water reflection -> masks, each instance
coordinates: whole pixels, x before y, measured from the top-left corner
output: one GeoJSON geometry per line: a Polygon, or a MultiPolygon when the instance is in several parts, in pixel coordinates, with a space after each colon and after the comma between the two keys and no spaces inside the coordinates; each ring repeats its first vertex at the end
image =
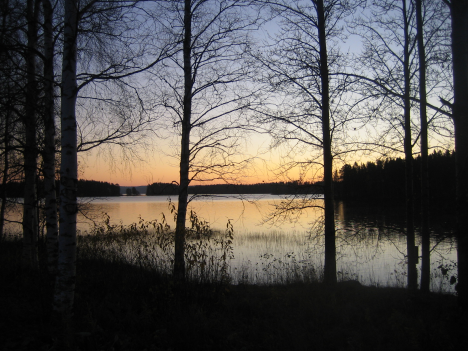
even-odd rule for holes
{"type": "MultiPolygon", "coordinates": [[[[281,220],[266,221],[274,208],[283,199],[279,196],[264,195],[240,199],[224,197],[203,198],[190,203],[189,210],[194,210],[214,228],[223,231],[228,220],[232,222],[234,229],[234,259],[231,265],[231,271],[234,281],[247,281],[257,283],[283,282],[298,277],[305,280],[311,277],[321,274],[323,262],[323,241],[320,208],[303,208],[299,215],[284,216],[281,220]]],[[[358,279],[364,284],[402,286],[406,286],[406,272],[405,255],[406,249],[404,215],[399,208],[380,208],[339,202],[336,206],[337,250],[338,279],[358,279]]],[[[136,222],[141,218],[148,220],[160,220],[164,215],[170,227],[174,227],[173,217],[168,206],[169,201],[176,201],[165,196],[153,197],[138,196],[103,199],[81,199],[83,206],[78,218],[78,227],[81,232],[89,230],[93,222],[100,222],[109,216],[110,223],[127,225],[136,222]]],[[[444,220],[434,220],[432,224],[431,254],[432,270],[432,291],[454,292],[453,286],[449,284],[450,276],[456,273],[452,265],[456,260],[454,240],[451,235],[452,228],[444,220]]],[[[321,206],[323,199],[315,199],[315,205],[321,206]]]]}

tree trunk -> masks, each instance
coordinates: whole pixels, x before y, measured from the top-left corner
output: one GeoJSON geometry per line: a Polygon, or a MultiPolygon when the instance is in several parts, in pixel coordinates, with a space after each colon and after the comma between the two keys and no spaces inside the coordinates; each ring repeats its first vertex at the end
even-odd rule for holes
{"type": "Polygon", "coordinates": [[[43,159],[44,161],[44,187],[45,197],[46,233],[48,270],[51,275],[55,275],[57,270],[58,240],[57,206],[56,195],[55,170],[55,126],[54,103],[54,75],[53,62],[54,55],[53,32],[53,9],[50,0],[42,0],[44,15],[44,101],[44,125],[45,131],[43,159]]]}
{"type": "Polygon", "coordinates": [[[422,0],[416,0],[417,34],[419,61],[419,70],[420,74],[419,79],[420,111],[421,137],[421,235],[422,241],[421,245],[422,249],[421,278],[420,289],[425,292],[429,292],[430,284],[430,244],[429,221],[429,181],[428,158],[428,126],[426,108],[426,100],[427,96],[426,89],[426,57],[424,43],[422,12],[422,0]]]}
{"type": "Polygon", "coordinates": [[[189,175],[190,149],[191,116],[192,102],[192,90],[193,84],[191,60],[191,39],[192,34],[191,31],[192,17],[190,0],[185,0],[184,15],[184,36],[183,47],[184,69],[184,90],[183,113],[181,144],[180,177],[177,218],[175,240],[174,277],[179,281],[184,281],[185,277],[185,231],[188,195],[189,175]]]}
{"type": "Polygon", "coordinates": [[[326,33],[325,13],[323,0],[317,0],[316,4],[318,23],[318,27],[320,58],[320,68],[322,92],[322,120],[323,142],[324,178],[324,196],[325,238],[325,251],[324,280],[325,284],[332,286],[336,284],[336,257],[335,234],[334,204],[333,191],[333,159],[331,151],[330,117],[329,114],[329,78],[326,33]]]}
{"type": "Polygon", "coordinates": [[[37,155],[36,136],[37,94],[36,63],[37,33],[37,27],[39,8],[39,1],[35,0],[27,0],[27,40],[28,40],[26,57],[27,75],[26,101],[24,121],[25,133],[24,166],[25,182],[24,199],[23,222],[23,262],[25,266],[34,269],[38,268],[37,238],[38,234],[37,215],[36,185],[37,169],[37,155]]]}
{"type": "Polygon", "coordinates": [[[54,309],[65,318],[71,317],[73,307],[76,273],[76,229],[77,207],[77,130],[75,106],[76,108],[77,90],[76,71],[77,49],[76,41],[77,37],[77,9],[78,5],[76,0],[65,0],[64,36],[62,70],[61,119],[61,158],[60,181],[60,223],[58,269],[55,289],[54,304],[54,309]]]}
{"type": "MultiPolygon", "coordinates": [[[[0,241],[3,237],[4,231],[5,216],[7,194],[6,189],[6,185],[8,181],[9,169],[9,147],[10,141],[9,132],[10,116],[11,108],[9,105],[10,96],[4,93],[9,92],[9,82],[5,79],[1,87],[2,91],[0,92],[6,99],[5,106],[6,104],[3,131],[4,155],[2,175],[2,184],[0,196],[1,200],[0,215],[0,241]]],[[[5,48],[4,34],[6,31],[6,26],[7,14],[5,10],[2,17],[2,28],[0,38],[0,54],[3,60],[4,55],[6,52],[5,48]]],[[[4,5],[8,10],[9,6],[8,1],[4,5]]]]}
{"type": "Polygon", "coordinates": [[[452,0],[450,4],[452,23],[452,48],[454,91],[453,116],[455,127],[456,174],[456,196],[457,225],[456,229],[457,233],[458,265],[458,283],[457,287],[459,303],[464,308],[468,308],[468,196],[468,83],[468,0],[452,0]]]}
{"type": "Polygon", "coordinates": [[[412,138],[411,129],[411,123],[410,84],[410,71],[409,66],[410,62],[409,47],[410,43],[409,32],[409,20],[407,14],[407,1],[403,0],[404,34],[404,86],[404,123],[405,133],[404,137],[406,192],[406,213],[407,235],[407,265],[408,275],[407,279],[408,285],[408,289],[417,289],[417,272],[416,268],[417,258],[415,243],[414,220],[413,172],[412,138]]]}
{"type": "Polygon", "coordinates": [[[8,107],[5,113],[4,138],[4,155],[2,175],[2,180],[1,195],[0,193],[2,203],[0,209],[0,241],[3,237],[4,231],[5,216],[7,196],[6,188],[8,180],[9,172],[9,153],[10,137],[9,135],[10,111],[8,107]]]}

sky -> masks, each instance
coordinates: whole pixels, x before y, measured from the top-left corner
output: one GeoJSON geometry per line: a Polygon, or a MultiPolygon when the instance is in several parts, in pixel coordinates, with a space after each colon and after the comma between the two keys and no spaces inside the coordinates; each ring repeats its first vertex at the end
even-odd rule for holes
{"type": "MultiPolygon", "coordinates": [[[[156,182],[179,182],[179,167],[177,158],[170,155],[175,155],[180,142],[173,135],[173,139],[169,142],[165,139],[153,138],[150,149],[142,150],[138,148],[133,148],[134,155],[129,156],[116,149],[110,149],[106,147],[100,147],[89,152],[83,153],[79,156],[79,178],[83,179],[109,182],[123,186],[139,186],[146,185],[156,182]]],[[[282,163],[282,156],[288,153],[288,148],[270,150],[271,139],[266,135],[255,134],[247,136],[244,148],[246,157],[256,157],[243,178],[237,178],[236,182],[249,183],[284,181],[300,178],[299,169],[287,171],[279,170],[282,163]]],[[[361,45],[360,38],[351,35],[346,42],[341,44],[342,52],[356,53],[360,51],[361,45]]],[[[318,180],[320,173],[315,166],[307,175],[307,180],[318,180]]],[[[364,162],[370,160],[361,158],[348,158],[346,162],[364,162]]],[[[274,32],[271,28],[267,28],[269,32],[274,32]]],[[[337,164],[337,168],[342,166],[337,164]]]]}
{"type": "MultiPolygon", "coordinates": [[[[154,149],[147,151],[135,150],[143,161],[137,162],[124,162],[121,154],[117,151],[111,152],[116,159],[112,161],[108,150],[98,148],[80,155],[79,160],[79,179],[102,181],[117,184],[121,186],[141,186],[159,182],[169,183],[179,181],[179,170],[178,159],[169,155],[175,153],[163,148],[167,141],[154,139],[154,149]]],[[[244,177],[237,178],[239,182],[248,184],[266,182],[286,181],[290,179],[299,179],[299,173],[298,169],[286,172],[277,170],[280,166],[283,153],[288,150],[269,150],[270,141],[268,136],[260,135],[254,135],[246,140],[246,147],[250,152],[244,157],[256,156],[244,177]]]]}
{"type": "Polygon", "coordinates": [[[171,164],[169,160],[160,160],[155,156],[143,162],[139,162],[133,165],[124,165],[122,161],[115,165],[111,163],[105,158],[96,156],[97,150],[90,155],[82,156],[80,162],[79,178],[83,179],[101,181],[117,184],[124,186],[138,186],[147,185],[156,182],[170,182],[178,180],[178,168],[171,164]]]}
{"type": "MultiPolygon", "coordinates": [[[[138,157],[143,161],[139,162],[125,162],[125,158],[119,150],[109,151],[107,147],[101,147],[79,155],[79,178],[82,179],[108,182],[125,186],[140,186],[158,182],[170,183],[179,181],[179,169],[178,160],[170,156],[176,154],[176,150],[170,148],[168,144],[177,149],[180,142],[177,138],[169,142],[165,139],[153,138],[151,150],[132,150],[139,156],[131,158],[133,161],[138,157]]],[[[287,149],[270,150],[271,138],[266,135],[255,134],[249,136],[245,142],[246,157],[258,157],[253,163],[246,177],[239,178],[238,181],[244,183],[253,183],[284,181],[300,178],[299,169],[286,171],[278,170],[282,163],[282,155],[289,153],[287,149]]],[[[343,45],[343,50],[353,51],[360,46],[356,38],[349,38],[349,42],[343,45]]],[[[310,174],[309,179],[314,176],[310,174]]]]}

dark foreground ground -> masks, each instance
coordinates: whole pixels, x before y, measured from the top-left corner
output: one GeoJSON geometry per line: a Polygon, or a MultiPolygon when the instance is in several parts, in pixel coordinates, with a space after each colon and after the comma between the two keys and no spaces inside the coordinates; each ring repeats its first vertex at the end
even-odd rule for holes
{"type": "MultiPolygon", "coordinates": [[[[341,284],[333,292],[318,283],[266,286],[190,283],[183,287],[176,287],[168,277],[162,277],[156,273],[120,263],[102,261],[83,260],[79,261],[74,322],[68,330],[70,349],[81,350],[362,350],[461,350],[468,345],[468,318],[458,309],[455,296],[435,294],[423,296],[400,289],[364,287],[351,284],[341,284]]],[[[52,284],[44,270],[30,272],[19,269],[20,245],[0,245],[0,350],[64,350],[63,337],[66,330],[51,312],[52,284]]]]}

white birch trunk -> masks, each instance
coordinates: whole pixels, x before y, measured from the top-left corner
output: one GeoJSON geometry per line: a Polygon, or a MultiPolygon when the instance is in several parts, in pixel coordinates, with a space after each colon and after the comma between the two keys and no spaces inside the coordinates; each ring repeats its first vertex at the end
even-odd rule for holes
{"type": "Polygon", "coordinates": [[[55,275],[57,270],[58,242],[57,204],[56,197],[55,172],[55,137],[54,94],[54,78],[53,61],[54,55],[53,32],[53,9],[50,0],[42,0],[44,16],[44,98],[45,102],[44,111],[44,124],[45,128],[44,149],[43,157],[44,161],[44,180],[45,202],[46,226],[46,233],[48,268],[50,274],[55,275]]]}
{"type": "Polygon", "coordinates": [[[58,272],[55,289],[54,304],[54,309],[66,318],[71,316],[74,299],[76,272],[76,243],[77,191],[77,138],[76,115],[75,111],[77,94],[76,65],[77,51],[76,47],[77,25],[77,0],[65,0],[64,5],[65,12],[64,25],[64,39],[62,69],[61,119],[61,149],[60,192],[60,220],[59,243],[58,272]]]}

